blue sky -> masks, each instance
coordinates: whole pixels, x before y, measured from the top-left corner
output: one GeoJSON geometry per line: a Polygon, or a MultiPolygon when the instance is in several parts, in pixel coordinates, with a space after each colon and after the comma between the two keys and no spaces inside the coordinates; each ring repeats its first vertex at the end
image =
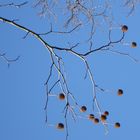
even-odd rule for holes
{"type": "MultiPolygon", "coordinates": [[[[32,36],[29,35],[26,39],[21,39],[25,34],[24,32],[10,25],[0,22],[0,53],[5,52],[8,58],[15,58],[20,55],[20,59],[12,64],[8,68],[6,63],[0,58],[0,138],[2,140],[48,140],[60,140],[65,139],[65,131],[59,131],[54,127],[47,127],[45,123],[45,114],[44,107],[46,99],[45,87],[44,84],[49,73],[50,57],[46,48],[36,39],[32,36]]],[[[109,132],[106,136],[104,128],[101,124],[96,125],[86,119],[79,119],[75,122],[68,116],[69,136],[69,140],[74,140],[78,139],[85,140],[95,139],[104,140],[110,140],[125,139],[129,140],[134,139],[140,139],[140,132],[139,134],[140,127],[139,122],[140,114],[139,107],[140,103],[139,100],[140,96],[139,94],[140,90],[139,85],[140,81],[140,77],[139,73],[140,69],[140,63],[136,63],[129,58],[128,57],[104,51],[105,52],[98,52],[89,56],[88,59],[97,84],[106,89],[113,91],[112,93],[106,93],[98,92],[98,98],[102,110],[109,110],[110,114],[107,121],[112,124],[117,121],[121,123],[121,128],[115,129],[112,125],[109,125],[109,132]],[[118,88],[122,88],[124,91],[124,95],[120,97],[117,96],[116,92],[118,88]]],[[[86,105],[88,108],[87,113],[83,114],[84,116],[91,112],[91,104],[92,98],[91,84],[88,77],[85,81],[84,78],[85,71],[83,63],[79,59],[72,55],[66,53],[58,52],[63,57],[67,74],[67,78],[70,90],[73,92],[80,105],[86,105]]],[[[126,24],[130,28],[126,34],[125,41],[130,44],[133,41],[137,42],[138,46],[137,48],[133,48],[126,46],[116,45],[116,50],[126,52],[140,60],[139,38],[140,34],[139,6],[138,5],[132,16],[126,18],[127,9],[123,10],[118,1],[112,1],[114,21],[116,25],[126,24]]],[[[38,9],[34,9],[32,6],[33,1],[30,1],[28,5],[21,9],[11,8],[0,8],[0,16],[10,19],[19,19],[18,23],[38,32],[44,32],[49,30],[49,23],[47,18],[41,18],[37,15],[38,9]]],[[[67,43],[67,40],[74,42],[84,40],[87,32],[84,28],[78,35],[78,30],[71,35],[66,36],[52,35],[43,38],[51,44],[64,47],[67,43]]],[[[59,100],[55,97],[50,97],[49,102],[49,119],[51,124],[55,124],[59,122],[64,122],[62,111],[65,104],[65,102],[59,100]]],[[[93,41],[97,47],[98,46],[106,44],[107,40],[107,31],[105,23],[97,30],[95,38],[93,36],[93,41]]],[[[118,29],[114,29],[112,37],[115,39],[120,37],[121,31],[118,29]]],[[[57,30],[61,28],[60,19],[57,30]]],[[[56,94],[59,90],[55,89],[56,94]]],[[[18,1],[13,0],[14,3],[18,1]]],[[[4,3],[1,0],[0,3],[4,3]]],[[[6,0],[5,3],[9,1],[6,0]]]]}

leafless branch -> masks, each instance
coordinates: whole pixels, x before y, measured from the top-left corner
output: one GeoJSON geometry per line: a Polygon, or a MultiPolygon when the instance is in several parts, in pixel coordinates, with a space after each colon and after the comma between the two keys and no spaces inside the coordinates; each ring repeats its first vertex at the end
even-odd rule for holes
{"type": "Polygon", "coordinates": [[[129,8],[130,9],[127,16],[131,16],[134,11],[136,6],[140,3],[140,0],[125,0],[124,2],[124,6],[129,8]]]}
{"type": "Polygon", "coordinates": [[[21,2],[23,3],[16,4],[12,2],[13,3],[0,4],[0,7],[13,7],[20,8],[28,3],[28,1],[24,1],[26,2],[21,2]]]}
{"type": "Polygon", "coordinates": [[[2,53],[1,55],[0,53],[0,57],[7,63],[8,67],[9,67],[11,63],[16,62],[18,59],[19,61],[20,56],[16,57],[18,58],[12,59],[8,59],[6,55],[6,53],[2,53]]]}
{"type": "Polygon", "coordinates": [[[45,33],[37,33],[40,35],[47,35],[51,33],[62,34],[69,34],[73,32],[75,30],[80,26],[82,25],[80,24],[76,25],[74,28],[68,31],[53,31],[52,27],[52,23],[51,25],[51,27],[50,31],[49,31],[45,33]]]}
{"type": "MultiPolygon", "coordinates": [[[[88,56],[96,52],[101,51],[108,51],[118,53],[124,55],[125,55],[136,61],[133,57],[126,53],[122,53],[117,51],[112,50],[112,48],[115,48],[115,45],[121,43],[125,37],[125,33],[123,31],[121,36],[117,40],[113,40],[111,37],[111,30],[109,31],[108,38],[108,42],[104,45],[99,46],[93,49],[92,48],[92,43],[90,39],[90,49],[82,53],[74,49],[81,43],[76,43],[76,44],[68,48],[69,47],[61,47],[52,45],[47,42],[42,36],[42,35],[46,35],[50,33],[70,33],[77,29],[81,24],[76,25],[74,28],[69,31],[65,32],[55,31],[52,30],[52,25],[50,31],[47,33],[40,34],[24,26],[23,26],[12,20],[7,19],[2,17],[0,17],[0,21],[7,23],[26,32],[25,38],[30,34],[34,36],[38,41],[42,43],[42,44],[48,51],[50,58],[51,64],[48,76],[45,83],[46,89],[46,101],[45,108],[44,108],[46,112],[46,123],[48,123],[48,103],[51,93],[54,89],[54,87],[58,87],[65,97],[65,103],[64,112],[63,110],[64,115],[66,130],[66,140],[68,139],[68,134],[69,136],[68,129],[68,124],[67,119],[68,111],[72,116],[72,117],[74,121],[77,115],[75,112],[75,109],[80,108],[79,104],[73,93],[70,90],[67,80],[65,72],[63,58],[62,58],[58,55],[57,51],[61,52],[65,52],[79,58],[83,63],[85,67],[86,71],[86,77],[88,76],[89,77],[92,88],[92,99],[91,99],[93,107],[93,112],[95,111],[95,107],[96,107],[99,119],[101,117],[102,113],[102,109],[99,101],[97,95],[98,97],[97,89],[104,91],[104,89],[100,88],[97,85],[95,81],[93,73],[89,63],[87,59],[88,56]],[[54,81],[52,86],[50,86],[50,81],[53,77],[55,73],[57,75],[57,79],[55,80],[54,81]],[[72,104],[70,100],[70,99],[72,99],[72,104]],[[74,103],[74,108],[73,106],[74,103]]],[[[72,11],[78,8],[77,10],[83,10],[83,12],[89,16],[90,16],[90,14],[87,8],[82,5],[81,1],[77,0],[75,4],[74,2],[75,7],[72,7],[72,11]]],[[[17,60],[18,58],[14,60],[10,60],[5,57],[5,54],[1,54],[0,57],[4,58],[6,62],[12,62],[17,60]]],[[[106,123],[102,122],[101,122],[104,127],[106,132],[108,131],[108,127],[106,123]]]]}
{"type": "Polygon", "coordinates": [[[110,52],[118,54],[129,57],[129,58],[135,62],[139,62],[139,60],[138,60],[134,57],[132,56],[128,53],[126,53],[115,50],[108,49],[109,52],[110,50],[110,52]]]}

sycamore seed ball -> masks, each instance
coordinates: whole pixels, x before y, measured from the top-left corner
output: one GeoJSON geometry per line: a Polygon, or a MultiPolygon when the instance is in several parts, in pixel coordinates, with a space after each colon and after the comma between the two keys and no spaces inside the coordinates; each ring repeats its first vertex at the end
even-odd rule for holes
{"type": "Polygon", "coordinates": [[[64,129],[64,124],[62,123],[58,123],[56,127],[58,128],[56,129],[62,129],[60,130],[64,129]]]}
{"type": "Polygon", "coordinates": [[[98,124],[99,123],[99,119],[97,118],[95,118],[94,121],[95,124],[98,124]]]}
{"type": "Polygon", "coordinates": [[[124,32],[127,32],[128,30],[128,26],[124,25],[123,25],[121,29],[123,33],[124,32]]]}
{"type": "Polygon", "coordinates": [[[118,89],[118,96],[122,96],[123,94],[123,90],[122,89],[118,89]]]}
{"type": "Polygon", "coordinates": [[[86,112],[87,108],[86,106],[82,106],[80,109],[81,112],[86,112]]]}
{"type": "Polygon", "coordinates": [[[108,110],[107,112],[106,110],[104,113],[105,116],[108,116],[109,114],[108,110]]]}
{"type": "Polygon", "coordinates": [[[58,96],[58,97],[60,100],[64,100],[65,99],[65,95],[62,93],[61,92],[58,96]]]}
{"type": "Polygon", "coordinates": [[[102,122],[105,122],[107,118],[106,115],[102,114],[100,118],[102,122]]]}
{"type": "Polygon", "coordinates": [[[132,42],[131,47],[133,48],[137,47],[137,43],[136,42],[132,42]]]}
{"type": "Polygon", "coordinates": [[[118,122],[115,123],[115,128],[120,128],[120,123],[118,122]]]}
{"type": "Polygon", "coordinates": [[[91,120],[94,120],[94,115],[93,114],[89,114],[88,118],[91,120]]]}

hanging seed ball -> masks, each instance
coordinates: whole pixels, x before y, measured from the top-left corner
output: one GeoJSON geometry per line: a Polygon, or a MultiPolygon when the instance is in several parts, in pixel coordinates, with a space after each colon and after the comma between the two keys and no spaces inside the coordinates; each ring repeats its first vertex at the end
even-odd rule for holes
{"type": "Polygon", "coordinates": [[[65,95],[62,93],[61,92],[58,96],[58,97],[60,100],[64,100],[65,99],[65,95]]]}
{"type": "Polygon", "coordinates": [[[64,129],[64,124],[62,123],[58,123],[56,127],[58,128],[56,129],[64,129]]]}
{"type": "Polygon", "coordinates": [[[88,118],[91,120],[94,120],[94,115],[93,114],[89,114],[88,118]]]}
{"type": "Polygon", "coordinates": [[[115,128],[120,128],[120,123],[118,122],[115,123],[115,128]]]}
{"type": "Polygon", "coordinates": [[[105,116],[108,116],[109,114],[108,110],[107,112],[106,110],[104,113],[105,116]]]}
{"type": "Polygon", "coordinates": [[[81,112],[85,112],[87,109],[87,107],[86,106],[82,106],[80,109],[81,112]]]}
{"type": "Polygon", "coordinates": [[[99,119],[98,118],[94,118],[94,123],[97,124],[99,123],[99,119]]]}
{"type": "Polygon", "coordinates": [[[128,30],[128,26],[124,25],[123,25],[121,29],[123,33],[124,32],[127,32],[128,30]]]}
{"type": "Polygon", "coordinates": [[[105,122],[107,118],[106,115],[102,114],[100,118],[102,122],[105,122]]]}
{"type": "Polygon", "coordinates": [[[118,96],[122,96],[123,94],[123,90],[122,89],[118,89],[118,96]]]}
{"type": "Polygon", "coordinates": [[[132,48],[136,48],[137,47],[137,43],[136,42],[132,42],[131,46],[132,48]]]}

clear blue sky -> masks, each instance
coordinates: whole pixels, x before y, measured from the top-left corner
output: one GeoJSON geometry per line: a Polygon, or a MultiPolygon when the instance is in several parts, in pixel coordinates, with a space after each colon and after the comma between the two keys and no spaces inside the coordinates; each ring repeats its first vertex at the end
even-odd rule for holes
{"type": "MultiPolygon", "coordinates": [[[[25,34],[24,32],[10,25],[0,22],[0,53],[5,52],[8,58],[14,58],[20,55],[20,59],[16,62],[11,64],[9,69],[6,63],[0,58],[0,140],[61,140],[65,139],[65,131],[59,131],[54,127],[47,127],[45,123],[45,113],[44,108],[46,97],[44,84],[48,75],[50,63],[50,58],[47,51],[38,40],[29,35],[26,39],[21,39],[25,34]]],[[[68,118],[69,128],[69,140],[78,140],[76,139],[85,140],[95,139],[98,140],[120,140],[125,139],[129,140],[136,139],[140,139],[140,125],[139,120],[140,116],[140,112],[139,108],[140,104],[139,100],[140,98],[140,85],[139,87],[140,79],[140,63],[136,63],[127,57],[107,52],[99,52],[93,54],[88,58],[96,81],[101,87],[115,91],[112,93],[99,93],[98,96],[102,110],[109,110],[110,114],[108,120],[111,124],[117,121],[121,123],[121,128],[116,130],[113,126],[109,125],[109,131],[108,135],[105,135],[104,127],[100,124],[96,125],[85,119],[78,119],[75,124],[71,117],[68,118]],[[118,97],[116,93],[118,88],[122,88],[124,90],[124,94],[122,97],[118,97]]],[[[68,82],[71,90],[81,105],[85,104],[88,108],[87,115],[91,110],[91,86],[88,79],[84,80],[84,66],[80,60],[74,56],[63,53],[60,53],[64,58],[68,82]]],[[[126,35],[126,42],[130,43],[135,40],[139,46],[136,48],[131,48],[128,46],[117,45],[116,49],[130,54],[140,60],[140,49],[139,44],[140,30],[139,26],[140,24],[139,5],[132,16],[125,18],[127,10],[122,10],[119,4],[119,0],[112,3],[113,11],[116,23],[128,25],[129,29],[126,35]]],[[[49,23],[47,18],[40,18],[37,14],[38,10],[33,8],[33,1],[30,1],[28,5],[21,9],[11,8],[0,8],[0,16],[10,19],[19,19],[18,23],[38,32],[44,32],[49,30],[49,23]]],[[[50,99],[49,112],[49,117],[50,123],[55,124],[58,122],[64,122],[64,118],[62,117],[62,113],[64,102],[59,101],[57,98],[53,97],[50,99]]],[[[77,32],[72,35],[68,35],[68,37],[56,35],[54,38],[52,35],[44,37],[50,44],[64,47],[66,43],[65,39],[73,40],[76,41],[85,39],[84,30],[79,35],[77,32]]],[[[93,42],[98,46],[105,44],[107,41],[107,33],[104,24],[97,30],[97,34],[93,42]]],[[[118,38],[121,32],[117,30],[113,30],[113,38],[118,38]]],[[[13,0],[13,2],[21,2],[19,1],[13,0]]],[[[0,4],[4,1],[0,0],[0,4]]],[[[3,2],[8,2],[8,0],[3,2]]]]}

